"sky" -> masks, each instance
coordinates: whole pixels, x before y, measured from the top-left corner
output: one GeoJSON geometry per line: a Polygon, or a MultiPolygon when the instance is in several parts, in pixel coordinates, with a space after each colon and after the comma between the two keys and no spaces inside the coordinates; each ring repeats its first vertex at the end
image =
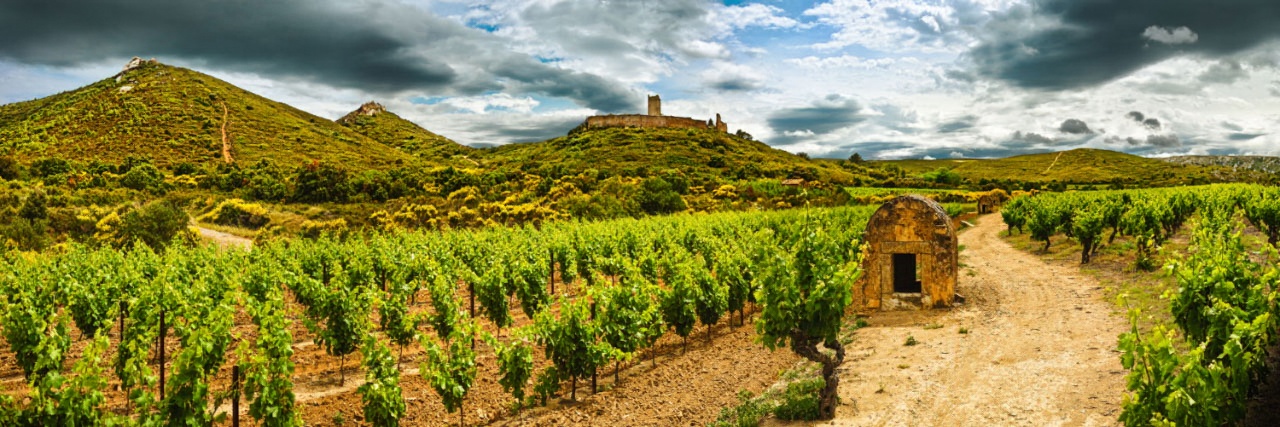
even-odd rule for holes
{"type": "Polygon", "coordinates": [[[869,159],[994,157],[1088,147],[1156,157],[1187,154],[1280,155],[1280,24],[1280,2],[1273,0],[830,0],[826,1],[580,0],[4,0],[0,8],[0,103],[23,101],[70,90],[114,75],[133,55],[196,69],[254,92],[333,120],[373,99],[428,130],[476,147],[559,137],[592,114],[645,113],[646,94],[660,94],[663,114],[706,119],[720,113],[732,131],[742,130],[775,147],[816,157],[846,158],[855,152],[869,159]]]}

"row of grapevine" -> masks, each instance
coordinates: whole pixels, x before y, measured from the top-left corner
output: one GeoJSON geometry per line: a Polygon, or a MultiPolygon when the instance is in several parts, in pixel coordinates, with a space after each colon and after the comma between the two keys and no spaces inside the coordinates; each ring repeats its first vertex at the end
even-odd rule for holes
{"type": "Polygon", "coordinates": [[[1033,240],[1044,242],[1044,250],[1050,249],[1053,237],[1060,234],[1077,241],[1082,245],[1081,262],[1088,263],[1093,255],[1105,243],[1112,243],[1117,235],[1131,236],[1137,251],[1136,263],[1139,267],[1148,270],[1155,268],[1151,257],[1154,251],[1180,230],[1204,202],[1204,195],[1221,193],[1228,204],[1240,207],[1253,224],[1270,235],[1280,232],[1280,210],[1271,206],[1279,206],[1280,193],[1277,189],[1253,185],[1217,185],[1209,186],[1138,190],[1057,193],[1042,193],[1034,197],[1021,197],[1013,199],[1000,212],[1010,232],[1027,232],[1033,240]]]}
{"type": "Polygon", "coordinates": [[[1128,388],[1134,393],[1125,400],[1121,421],[1130,426],[1163,425],[1234,425],[1245,417],[1247,400],[1270,368],[1265,364],[1269,349],[1276,345],[1280,328],[1280,269],[1276,268],[1277,251],[1269,245],[1263,245],[1261,257],[1254,255],[1244,242],[1237,216],[1242,210],[1256,224],[1269,228],[1269,223],[1247,212],[1275,209],[1275,189],[1250,189],[1245,195],[1222,189],[1201,192],[1200,219],[1192,234],[1191,245],[1187,253],[1168,262],[1167,267],[1179,287],[1168,296],[1177,331],[1158,326],[1148,334],[1138,329],[1140,311],[1130,311],[1131,330],[1120,337],[1123,366],[1129,370],[1128,388]]]}
{"type": "Polygon", "coordinates": [[[366,381],[359,389],[367,420],[377,425],[396,425],[405,412],[398,365],[405,346],[419,345],[425,350],[420,371],[450,412],[460,409],[476,377],[475,342],[488,342],[498,358],[499,383],[519,402],[531,391],[545,400],[566,384],[575,399],[578,381],[595,380],[598,369],[613,365],[614,373],[671,330],[686,341],[698,322],[706,326],[711,341],[712,327],[736,311],[741,324],[747,304],[758,301],[764,314],[757,324],[767,346],[805,349],[833,372],[835,359],[816,350],[817,344],[839,349],[834,334],[850,298],[859,258],[858,237],[872,209],[866,207],[742,214],[722,214],[441,233],[394,233],[364,237],[276,242],[247,252],[177,247],[160,254],[141,246],[127,252],[71,247],[61,254],[12,257],[0,264],[0,329],[27,377],[30,400],[0,399],[0,418],[21,425],[101,423],[132,425],[212,423],[223,398],[246,398],[250,415],[264,425],[298,425],[299,419],[293,393],[293,319],[299,316],[319,347],[338,359],[339,381],[345,381],[348,356],[359,353],[366,381]],[[109,365],[130,403],[124,415],[104,407],[109,365]],[[92,341],[65,379],[71,324],[92,341]],[[212,390],[209,383],[228,366],[238,382],[226,393],[212,390]],[[537,373],[534,355],[540,350],[548,364],[537,373]],[[234,325],[237,313],[247,314],[251,324],[234,325]],[[289,312],[290,296],[302,312],[289,312]],[[481,319],[493,326],[496,336],[482,327],[481,319]],[[512,312],[517,302],[524,320],[512,312]],[[419,308],[420,290],[428,296],[419,308]]]}

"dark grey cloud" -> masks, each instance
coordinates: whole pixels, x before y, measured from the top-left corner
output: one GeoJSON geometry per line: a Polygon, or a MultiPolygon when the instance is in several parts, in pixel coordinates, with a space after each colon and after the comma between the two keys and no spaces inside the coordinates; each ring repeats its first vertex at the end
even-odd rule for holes
{"type": "Polygon", "coordinates": [[[1028,132],[1024,133],[1020,131],[1014,133],[1011,139],[1012,141],[1036,144],[1052,144],[1056,142],[1054,139],[1032,132],[1028,132]]]}
{"type": "Polygon", "coordinates": [[[1231,84],[1247,77],[1248,73],[1240,62],[1231,60],[1224,60],[1213,65],[1198,76],[1198,80],[1205,83],[1231,84]]]}
{"type": "Polygon", "coordinates": [[[1059,131],[1070,134],[1090,134],[1094,133],[1088,126],[1086,123],[1078,119],[1066,119],[1059,127],[1059,131]]]}
{"type": "MultiPolygon", "coordinates": [[[[562,118],[547,118],[507,121],[499,120],[475,122],[467,126],[467,130],[477,135],[483,140],[495,141],[526,142],[542,141],[566,135],[569,131],[582,123],[583,119],[574,117],[564,117],[562,118]]],[[[472,144],[472,146],[480,147],[480,144],[472,144]]],[[[488,144],[491,146],[500,144],[488,144]]]]}
{"type": "Polygon", "coordinates": [[[826,134],[842,128],[854,125],[867,120],[858,114],[860,108],[856,101],[835,95],[830,95],[808,107],[789,108],[776,111],[767,118],[768,125],[777,133],[781,134],[785,132],[811,132],[818,135],[826,134]]]}
{"type": "Polygon", "coordinates": [[[1245,141],[1254,139],[1266,135],[1266,133],[1252,133],[1234,132],[1228,135],[1228,139],[1234,141],[1245,141]]]}
{"type": "Polygon", "coordinates": [[[1014,7],[994,17],[979,33],[983,41],[967,52],[976,72],[982,76],[1007,81],[1021,87],[1060,90],[1104,84],[1150,64],[1178,55],[1195,54],[1205,57],[1224,57],[1280,37],[1280,2],[1273,0],[1129,0],[1123,1],[1031,0],[1031,4],[1014,7]]]}
{"type": "Polygon", "coordinates": [[[1110,144],[1118,144],[1123,143],[1140,149],[1145,148],[1174,148],[1182,146],[1182,141],[1176,134],[1168,134],[1166,135],[1149,135],[1144,139],[1129,137],[1122,138],[1115,136],[1106,138],[1104,141],[1110,144]]]}
{"type": "Polygon", "coordinates": [[[752,79],[742,78],[730,78],[716,81],[710,82],[710,86],[714,89],[727,92],[743,92],[757,90],[763,87],[758,81],[752,79]]]}
{"type": "Polygon", "coordinates": [[[92,1],[48,0],[8,0],[0,4],[0,58],[27,64],[65,67],[138,56],[200,64],[212,69],[253,73],[284,80],[293,79],[384,94],[411,91],[445,95],[467,95],[502,89],[569,98],[584,106],[606,111],[621,111],[634,108],[630,93],[608,79],[553,67],[506,48],[504,40],[412,6],[389,0],[342,1],[332,0],[279,0],[260,2],[236,0],[181,1],[159,0],[114,0],[92,1]]]}
{"type": "Polygon", "coordinates": [[[1142,125],[1151,130],[1159,130],[1163,127],[1161,123],[1156,117],[1149,117],[1138,111],[1131,111],[1124,116],[1142,125]]]}
{"type": "Polygon", "coordinates": [[[942,124],[937,127],[937,132],[942,133],[952,133],[974,128],[978,122],[978,117],[973,115],[968,115],[942,124]]]}

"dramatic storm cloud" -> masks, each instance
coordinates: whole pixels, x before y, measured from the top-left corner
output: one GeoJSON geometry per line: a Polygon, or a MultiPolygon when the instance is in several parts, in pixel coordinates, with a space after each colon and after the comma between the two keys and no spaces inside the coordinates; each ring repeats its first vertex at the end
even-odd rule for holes
{"type": "Polygon", "coordinates": [[[1103,148],[1154,156],[1189,154],[1280,154],[1280,0],[746,0],[272,0],[12,0],[0,2],[0,103],[43,97],[112,76],[132,55],[195,69],[327,118],[338,118],[370,99],[437,133],[477,147],[558,137],[592,114],[643,113],[645,94],[662,94],[664,114],[706,120],[719,112],[734,132],[740,129],[777,148],[818,156],[845,157],[856,151],[866,158],[975,158],[1078,148],[1103,148]]]}
{"type": "Polygon", "coordinates": [[[1280,36],[1280,3],[1272,0],[1130,0],[1120,1],[1032,0],[1032,4],[1020,6],[996,17],[988,26],[983,43],[970,52],[981,74],[1008,81],[1023,87],[1051,89],[1063,89],[1101,84],[1126,75],[1144,66],[1184,53],[1193,53],[1213,57],[1235,54],[1280,36]]]}
{"type": "Polygon", "coordinates": [[[422,91],[445,94],[472,94],[503,89],[520,90],[572,99],[586,106],[606,111],[622,111],[638,105],[633,95],[608,78],[551,67],[529,56],[503,49],[502,39],[402,3],[387,1],[344,2],[303,0],[278,0],[262,2],[223,0],[199,1],[148,0],[88,1],[51,0],[17,0],[0,2],[0,56],[23,63],[68,66],[136,55],[187,60],[225,70],[256,73],[382,93],[422,91]]]}

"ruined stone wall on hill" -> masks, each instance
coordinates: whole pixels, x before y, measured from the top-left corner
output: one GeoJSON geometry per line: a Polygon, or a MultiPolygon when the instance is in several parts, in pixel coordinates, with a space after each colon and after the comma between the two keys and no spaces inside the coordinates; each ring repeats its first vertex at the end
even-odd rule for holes
{"type": "Polygon", "coordinates": [[[663,128],[692,128],[703,129],[708,128],[707,122],[690,118],[666,116],[632,115],[605,115],[588,117],[585,123],[585,128],[630,127],[663,128]]]}

